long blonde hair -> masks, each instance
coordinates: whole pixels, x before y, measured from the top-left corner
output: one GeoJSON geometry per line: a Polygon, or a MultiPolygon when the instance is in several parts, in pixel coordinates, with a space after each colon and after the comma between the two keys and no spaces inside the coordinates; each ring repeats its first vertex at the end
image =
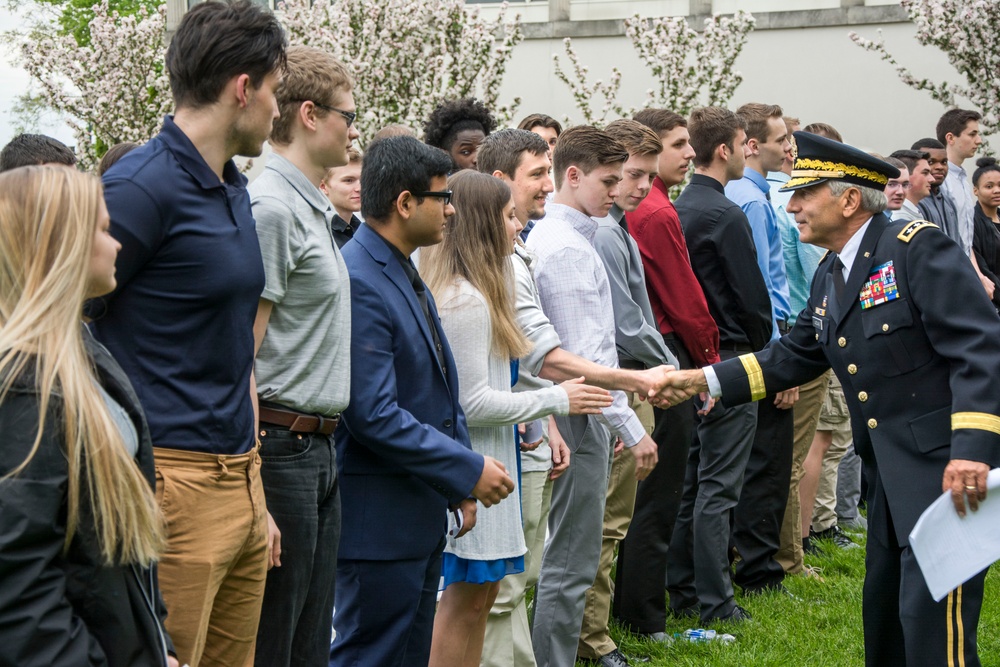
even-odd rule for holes
{"type": "Polygon", "coordinates": [[[0,484],[24,470],[38,452],[53,393],[59,396],[68,470],[67,523],[64,548],[69,548],[81,518],[81,485],[85,485],[101,554],[107,564],[138,563],[146,566],[158,556],[164,546],[164,529],[151,487],[127,452],[120,433],[97,387],[94,366],[84,347],[81,316],[86,293],[102,189],[96,178],[65,167],[33,166],[0,173],[0,397],[1,405],[18,377],[34,377],[40,404],[36,439],[26,459],[0,480],[0,484]]]}
{"type": "Polygon", "coordinates": [[[453,175],[448,181],[456,211],[445,230],[443,242],[439,245],[421,250],[421,268],[429,287],[436,298],[458,277],[464,278],[483,294],[488,305],[492,328],[493,352],[516,359],[528,353],[532,346],[516,322],[513,301],[513,279],[510,258],[513,249],[506,232],[501,212],[511,199],[511,192],[506,183],[492,176],[469,170],[463,170],[453,175]]]}

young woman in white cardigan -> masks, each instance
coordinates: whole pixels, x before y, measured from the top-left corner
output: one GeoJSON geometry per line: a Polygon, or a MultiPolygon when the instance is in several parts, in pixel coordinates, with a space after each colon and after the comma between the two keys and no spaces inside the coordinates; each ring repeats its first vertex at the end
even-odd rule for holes
{"type": "MultiPolygon", "coordinates": [[[[518,469],[518,450],[513,426],[552,414],[596,414],[611,401],[609,393],[584,384],[581,378],[536,391],[511,393],[512,367],[529,346],[514,317],[512,274],[509,258],[521,226],[515,215],[510,189],[501,179],[465,169],[448,179],[456,214],[449,220],[442,244],[422,250],[421,271],[435,298],[441,321],[454,355],[458,373],[460,403],[466,415],[473,449],[500,460],[512,472],[518,469]]],[[[497,593],[499,579],[524,570],[525,546],[521,524],[519,492],[516,488],[510,499],[489,508],[478,507],[475,529],[459,539],[449,536],[444,557],[444,589],[435,621],[430,667],[476,667],[480,663],[487,616],[497,593]]]]}

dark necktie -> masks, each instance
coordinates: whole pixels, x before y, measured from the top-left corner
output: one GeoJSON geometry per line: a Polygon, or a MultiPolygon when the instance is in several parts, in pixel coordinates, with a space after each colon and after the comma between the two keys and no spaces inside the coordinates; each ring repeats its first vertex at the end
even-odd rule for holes
{"type": "Polygon", "coordinates": [[[433,318],[430,312],[426,289],[425,285],[417,272],[414,270],[410,276],[410,280],[426,320],[429,329],[430,329],[434,343],[438,362],[443,374],[447,374],[443,351],[443,347],[433,318]]]}
{"type": "Polygon", "coordinates": [[[845,266],[838,256],[833,263],[833,281],[838,302],[838,304],[843,305],[843,297],[846,287],[846,283],[843,272],[845,266]]]}

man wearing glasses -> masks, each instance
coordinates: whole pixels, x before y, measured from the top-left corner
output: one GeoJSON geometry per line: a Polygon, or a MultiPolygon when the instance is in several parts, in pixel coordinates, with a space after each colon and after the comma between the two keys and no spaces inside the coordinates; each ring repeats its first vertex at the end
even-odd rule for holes
{"type": "Polygon", "coordinates": [[[332,237],[333,208],[318,186],[330,168],[347,164],[347,150],[359,132],[351,125],[355,115],[351,78],[342,64],[319,49],[292,46],[287,53],[287,68],[275,95],[281,116],[274,122],[270,140],[273,150],[262,175],[248,188],[264,265],[265,282],[254,325],[256,391],[262,479],[268,509],[288,548],[274,555],[267,577],[254,664],[278,667],[302,664],[324,664],[329,658],[329,626],[334,604],[334,581],[340,529],[340,504],[333,435],[350,394],[350,288],[347,269],[332,237]]]}
{"type": "Polygon", "coordinates": [[[342,536],[337,566],[337,599],[330,664],[334,666],[372,665],[401,667],[428,663],[448,510],[456,512],[455,535],[462,535],[475,525],[476,498],[488,507],[507,497],[515,485],[500,462],[472,451],[464,414],[459,405],[455,364],[432,298],[409,257],[418,248],[442,242],[446,218],[454,213],[445,177],[452,167],[449,155],[406,135],[374,141],[366,155],[361,177],[362,209],[366,222],[342,249],[350,278],[351,304],[351,401],[343,413],[344,425],[336,433],[336,455],[342,504],[342,536]]]}

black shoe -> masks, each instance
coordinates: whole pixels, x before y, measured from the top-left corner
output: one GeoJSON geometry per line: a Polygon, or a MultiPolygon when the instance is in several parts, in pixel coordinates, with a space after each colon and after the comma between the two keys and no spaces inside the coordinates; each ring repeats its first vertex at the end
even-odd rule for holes
{"type": "Polygon", "coordinates": [[[843,550],[860,548],[859,544],[855,543],[839,526],[835,525],[830,528],[819,532],[810,531],[810,540],[830,540],[837,547],[843,550]]]}
{"type": "MultiPolygon", "coordinates": [[[[596,660],[583,659],[581,661],[587,664],[596,665],[600,667],[628,667],[632,664],[629,659],[617,648],[609,653],[602,656],[596,660]]],[[[648,662],[650,659],[635,658],[631,659],[636,662],[648,662]]]]}
{"type": "Polygon", "coordinates": [[[716,621],[738,623],[752,620],[752,617],[746,609],[738,605],[736,605],[733,611],[728,615],[724,617],[719,617],[707,620],[706,622],[712,622],[716,621]]]}
{"type": "Polygon", "coordinates": [[[814,555],[818,555],[821,551],[819,548],[811,538],[812,537],[806,537],[802,539],[802,546],[804,554],[814,555]]]}

